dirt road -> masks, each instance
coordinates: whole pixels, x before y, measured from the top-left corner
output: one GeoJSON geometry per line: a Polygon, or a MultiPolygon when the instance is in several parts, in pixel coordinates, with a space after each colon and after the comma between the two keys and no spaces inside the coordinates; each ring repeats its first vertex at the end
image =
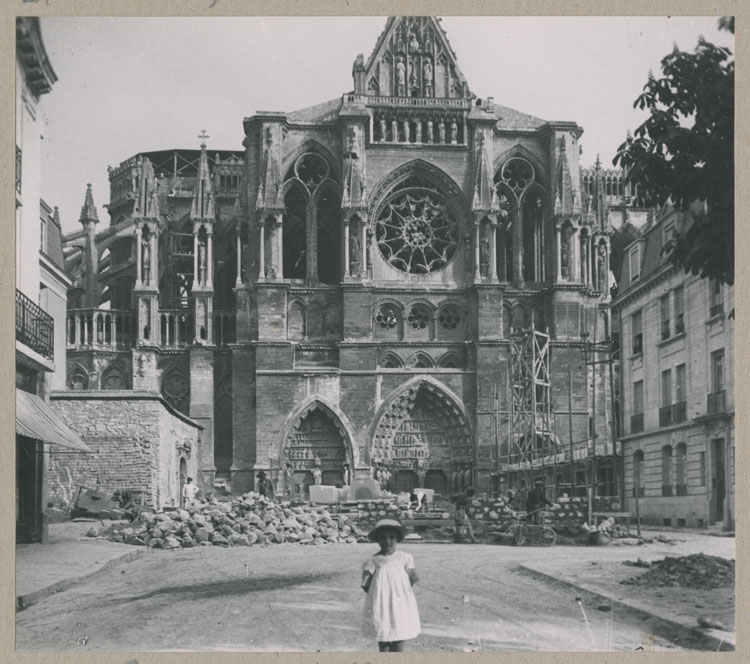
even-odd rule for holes
{"type": "MultiPolygon", "coordinates": [[[[118,651],[143,650],[308,651],[375,651],[377,646],[362,639],[358,630],[363,598],[359,585],[361,562],[374,551],[372,545],[301,546],[292,544],[266,547],[208,548],[148,552],[140,559],[99,574],[69,590],[46,599],[17,615],[17,649],[43,650],[118,651]]],[[[573,591],[552,587],[517,571],[518,562],[549,557],[554,550],[565,555],[596,556],[592,548],[522,548],[475,545],[416,544],[400,546],[415,556],[421,580],[416,588],[423,628],[422,636],[408,644],[411,650],[438,651],[603,650],[674,649],[673,644],[643,633],[624,616],[576,603],[573,591]]]]}

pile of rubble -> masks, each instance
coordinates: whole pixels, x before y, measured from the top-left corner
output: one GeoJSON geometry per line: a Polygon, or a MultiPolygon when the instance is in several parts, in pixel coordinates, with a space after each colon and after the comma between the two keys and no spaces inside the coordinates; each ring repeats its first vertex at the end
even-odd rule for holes
{"type": "Polygon", "coordinates": [[[405,517],[405,513],[408,508],[408,504],[401,504],[391,499],[376,499],[368,501],[361,501],[357,503],[356,521],[362,529],[372,527],[379,519],[386,518],[390,518],[401,519],[405,517]]]}
{"type": "Polygon", "coordinates": [[[366,534],[346,515],[333,516],[323,507],[281,505],[273,502],[258,494],[251,492],[229,502],[210,501],[199,506],[162,513],[144,513],[130,525],[114,524],[102,533],[90,531],[89,536],[102,535],[113,541],[164,549],[173,549],[203,545],[225,546],[281,543],[290,542],[303,544],[352,543],[367,541],[366,534]]]}
{"type": "Polygon", "coordinates": [[[662,587],[681,587],[697,589],[710,589],[734,585],[735,578],[735,561],[703,554],[694,554],[681,557],[666,557],[662,560],[649,563],[640,560],[635,563],[625,560],[625,564],[641,567],[648,567],[648,571],[639,576],[621,581],[622,584],[643,586],[662,587]]]}

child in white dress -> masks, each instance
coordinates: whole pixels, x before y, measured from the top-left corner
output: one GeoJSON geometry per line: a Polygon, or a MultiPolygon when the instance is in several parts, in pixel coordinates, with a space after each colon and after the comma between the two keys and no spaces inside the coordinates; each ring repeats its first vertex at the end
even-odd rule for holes
{"type": "Polygon", "coordinates": [[[404,539],[404,531],[400,522],[394,519],[381,519],[367,537],[380,545],[380,551],[369,558],[363,565],[362,587],[366,594],[363,621],[363,632],[367,637],[377,639],[380,652],[403,652],[403,641],[417,637],[421,629],[418,608],[412,586],[418,580],[412,554],[396,551],[396,544],[404,539]]]}

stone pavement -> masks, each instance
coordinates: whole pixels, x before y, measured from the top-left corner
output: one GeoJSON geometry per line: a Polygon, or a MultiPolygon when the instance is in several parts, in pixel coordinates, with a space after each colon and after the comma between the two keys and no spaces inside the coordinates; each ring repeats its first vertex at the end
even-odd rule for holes
{"type": "Polygon", "coordinates": [[[735,559],[735,542],[733,537],[716,537],[691,531],[678,531],[662,532],[649,530],[642,533],[648,539],[663,533],[675,543],[654,542],[643,545],[629,545],[635,540],[620,540],[619,544],[611,544],[590,549],[598,553],[597,560],[581,560],[579,548],[577,556],[567,555],[566,547],[556,547],[555,555],[543,560],[526,561],[520,565],[525,571],[542,580],[567,586],[599,604],[600,610],[629,615],[643,621],[643,625],[657,632],[668,634],[688,647],[717,650],[732,650],[736,647],[734,631],[698,628],[697,617],[701,615],[718,616],[734,630],[734,602],[732,588],[721,592],[673,588],[641,589],[619,583],[624,579],[637,575],[645,570],[623,565],[623,561],[640,559],[651,562],[669,556],[674,557],[700,553],[731,559],[735,559]],[[731,609],[726,603],[730,596],[731,609]]]}
{"type": "Polygon", "coordinates": [[[96,538],[89,538],[84,535],[93,526],[101,526],[99,522],[63,522],[49,525],[49,540],[42,544],[20,544],[16,546],[15,564],[16,568],[15,583],[16,609],[24,608],[54,593],[62,591],[81,580],[108,568],[115,564],[125,562],[146,554],[145,549],[96,538]]]}

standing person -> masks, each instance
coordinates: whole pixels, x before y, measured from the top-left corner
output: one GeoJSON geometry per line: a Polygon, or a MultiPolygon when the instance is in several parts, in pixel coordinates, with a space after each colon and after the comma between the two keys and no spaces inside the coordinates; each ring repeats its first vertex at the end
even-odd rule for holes
{"type": "Polygon", "coordinates": [[[351,486],[351,469],[349,463],[345,462],[343,465],[343,486],[351,486]]]}
{"type": "Polygon", "coordinates": [[[258,473],[258,487],[257,492],[261,495],[269,499],[274,500],[274,490],[272,481],[267,476],[263,470],[258,473]]]}
{"type": "Polygon", "coordinates": [[[363,619],[363,631],[366,637],[377,639],[380,652],[402,652],[405,640],[414,639],[420,634],[421,628],[417,604],[412,587],[418,580],[412,554],[396,551],[396,543],[404,540],[404,530],[402,524],[394,519],[380,519],[368,536],[370,540],[379,543],[380,551],[369,558],[363,565],[362,587],[366,595],[363,619]]]}
{"type": "Polygon", "coordinates": [[[196,497],[200,490],[196,485],[192,484],[193,480],[191,477],[188,477],[182,491],[183,504],[186,509],[194,506],[198,503],[196,497]]]}
{"type": "Polygon", "coordinates": [[[313,479],[313,485],[322,485],[322,471],[318,466],[314,466],[311,472],[313,479]]]}
{"type": "Polygon", "coordinates": [[[454,498],[454,502],[456,507],[455,514],[455,524],[457,533],[464,529],[471,543],[476,543],[476,539],[474,535],[473,528],[467,512],[469,506],[474,496],[474,491],[473,487],[468,487],[465,492],[457,494],[454,498]]]}
{"type": "Polygon", "coordinates": [[[541,480],[536,480],[534,488],[527,493],[526,506],[527,513],[532,514],[532,522],[536,525],[543,525],[543,516],[541,510],[546,506],[554,506],[546,497],[546,493],[544,487],[544,482],[541,480]]]}
{"type": "Polygon", "coordinates": [[[290,462],[286,462],[284,471],[285,485],[285,495],[290,501],[293,497],[293,492],[294,476],[292,464],[290,462]]]}

